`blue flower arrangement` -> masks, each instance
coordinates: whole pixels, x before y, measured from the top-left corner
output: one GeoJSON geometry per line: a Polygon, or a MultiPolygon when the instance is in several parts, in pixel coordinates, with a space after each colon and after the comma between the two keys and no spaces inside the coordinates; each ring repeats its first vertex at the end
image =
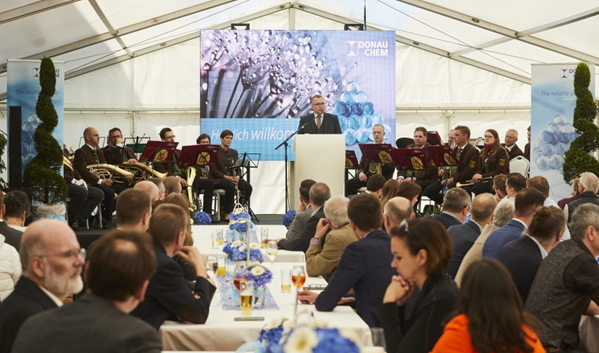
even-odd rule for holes
{"type": "Polygon", "coordinates": [[[211,224],[212,220],[211,216],[204,212],[200,211],[196,211],[194,215],[193,214],[194,224],[197,225],[206,225],[211,224]]]}
{"type": "Polygon", "coordinates": [[[283,218],[283,225],[286,225],[284,226],[289,227],[291,223],[294,219],[297,213],[295,210],[289,210],[285,215],[283,218]]]}
{"type": "MultiPolygon", "coordinates": [[[[245,244],[240,241],[235,241],[226,244],[223,248],[223,252],[227,254],[230,261],[239,261],[246,260],[246,248],[245,244]]],[[[259,243],[250,243],[250,261],[258,261],[260,264],[264,261],[260,247],[259,243]]]]}
{"type": "Polygon", "coordinates": [[[248,276],[248,280],[254,281],[256,287],[263,287],[272,281],[273,276],[271,271],[257,262],[251,263],[248,267],[249,272],[248,276]]]}
{"type": "Polygon", "coordinates": [[[234,211],[229,214],[229,229],[233,231],[242,232],[248,232],[248,224],[250,224],[250,230],[251,228],[251,224],[250,217],[248,213],[244,208],[240,207],[235,209],[234,211]]]}

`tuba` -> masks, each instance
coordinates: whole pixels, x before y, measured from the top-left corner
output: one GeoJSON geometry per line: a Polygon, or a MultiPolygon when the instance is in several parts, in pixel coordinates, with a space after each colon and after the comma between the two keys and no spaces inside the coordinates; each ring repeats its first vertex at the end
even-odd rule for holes
{"type": "Polygon", "coordinates": [[[132,182],[134,178],[134,174],[119,167],[103,163],[105,164],[96,164],[88,165],[87,167],[91,173],[101,179],[114,179],[114,181],[118,183],[122,183],[128,185],[132,182]]]}
{"type": "Polygon", "coordinates": [[[159,178],[161,179],[166,177],[168,173],[160,173],[151,168],[143,163],[137,162],[131,166],[127,163],[123,163],[117,166],[123,169],[134,174],[134,180],[136,183],[145,180],[147,180],[153,177],[159,178]]]}
{"type": "Polygon", "coordinates": [[[195,211],[199,210],[201,208],[201,201],[199,201],[199,195],[196,195],[193,186],[194,181],[196,177],[196,170],[195,166],[190,166],[186,168],[187,174],[187,194],[188,196],[190,209],[194,210],[195,211]],[[196,205],[194,201],[196,198],[200,204],[196,205]]]}

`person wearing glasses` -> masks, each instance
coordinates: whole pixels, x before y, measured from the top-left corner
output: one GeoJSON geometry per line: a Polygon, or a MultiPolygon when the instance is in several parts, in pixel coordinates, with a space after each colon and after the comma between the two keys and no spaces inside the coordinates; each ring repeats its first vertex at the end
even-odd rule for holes
{"type": "Polygon", "coordinates": [[[85,261],[85,249],[81,248],[74,232],[67,224],[54,220],[45,219],[36,221],[29,225],[23,235],[20,250],[20,255],[22,267],[22,275],[16,285],[14,290],[0,305],[0,352],[10,352],[18,332],[23,323],[30,317],[43,311],[62,306],[64,300],[68,294],[79,292],[82,288],[83,284],[80,273],[85,261]]]}
{"type": "MultiPolygon", "coordinates": [[[[179,168],[178,165],[179,160],[181,151],[180,149],[176,149],[170,162],[169,163],[159,162],[155,162],[153,165],[155,170],[160,173],[167,173],[168,176],[177,176],[183,188],[187,187],[186,175],[184,171],[179,168]]],[[[164,142],[176,142],[175,140],[176,136],[170,127],[164,127],[159,133],[160,138],[164,142]]]]}
{"type": "Polygon", "coordinates": [[[325,112],[326,106],[324,96],[317,94],[312,96],[310,101],[313,113],[301,117],[298,129],[298,134],[341,134],[342,132],[337,115],[330,114],[325,112]]]}
{"type": "Polygon", "coordinates": [[[421,218],[402,222],[400,226],[390,230],[392,259],[391,266],[397,270],[398,275],[394,276],[386,291],[379,309],[379,315],[381,326],[384,330],[387,352],[392,353],[400,352],[421,353],[430,352],[443,332],[443,320],[454,308],[458,294],[458,288],[454,281],[445,274],[452,252],[452,241],[442,224],[432,219],[421,218]],[[419,297],[409,317],[404,321],[405,302],[414,292],[415,287],[420,289],[419,297]]]}

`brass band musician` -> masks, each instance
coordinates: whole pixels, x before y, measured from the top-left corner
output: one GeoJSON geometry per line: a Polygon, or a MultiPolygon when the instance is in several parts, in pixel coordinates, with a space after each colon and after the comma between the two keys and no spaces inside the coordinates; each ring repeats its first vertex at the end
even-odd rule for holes
{"type": "Polygon", "coordinates": [[[492,129],[485,130],[484,141],[485,145],[480,154],[477,172],[472,178],[474,185],[464,187],[467,192],[472,192],[476,195],[487,192],[494,193],[492,187],[492,182],[483,182],[483,180],[488,180],[498,174],[509,174],[509,155],[507,150],[501,146],[499,136],[496,130],[492,129]]]}
{"type": "Polygon", "coordinates": [[[116,127],[110,129],[108,135],[108,141],[107,145],[102,150],[106,159],[107,163],[114,165],[118,165],[123,163],[127,163],[130,165],[136,164],[137,160],[134,152],[131,148],[124,146],[122,147],[117,145],[124,143],[123,137],[120,128],[116,127]]]}
{"type": "MultiPolygon", "coordinates": [[[[198,167],[199,172],[193,182],[193,187],[198,195],[203,191],[204,195],[203,200],[203,211],[211,215],[212,219],[212,223],[217,223],[221,220],[218,220],[216,214],[213,214],[212,203],[213,192],[215,187],[214,181],[208,178],[210,171],[209,166],[198,167]]],[[[209,135],[205,134],[201,134],[196,141],[198,145],[209,145],[211,142],[209,135]]]]}
{"type": "MultiPolygon", "coordinates": [[[[431,162],[430,156],[426,153],[429,168],[426,170],[417,171],[407,170],[398,170],[398,181],[400,182],[404,181],[413,182],[420,186],[422,190],[438,180],[437,170],[431,162]]],[[[427,130],[423,127],[417,127],[414,131],[414,143],[407,146],[406,148],[423,148],[429,145],[427,141],[427,130]]]]}
{"type": "MultiPolygon", "coordinates": [[[[186,176],[182,170],[178,166],[178,162],[180,157],[181,149],[176,149],[170,162],[169,163],[157,162],[154,163],[154,169],[161,173],[167,173],[168,176],[177,176],[183,188],[187,187],[186,176]]],[[[159,134],[162,141],[167,142],[175,142],[175,136],[173,131],[168,127],[166,127],[161,130],[159,134]]]]}

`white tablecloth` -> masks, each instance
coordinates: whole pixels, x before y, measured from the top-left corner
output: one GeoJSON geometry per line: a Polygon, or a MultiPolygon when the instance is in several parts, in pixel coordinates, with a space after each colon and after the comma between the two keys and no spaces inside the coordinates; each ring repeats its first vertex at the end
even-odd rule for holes
{"type": "Polygon", "coordinates": [[[587,353],[599,353],[599,316],[589,316],[583,315],[580,322],[579,330],[580,342],[582,347],[586,349],[587,353]]]}
{"type": "MultiPolygon", "coordinates": [[[[203,254],[207,256],[212,255],[223,255],[222,246],[217,249],[212,249],[211,234],[214,230],[219,229],[226,230],[227,225],[223,224],[222,225],[206,226],[192,226],[192,236],[194,240],[194,246],[203,254]]],[[[295,251],[279,250],[274,262],[298,262],[305,263],[305,254],[301,251],[295,251]]],[[[269,238],[272,239],[284,238],[287,230],[283,225],[268,225],[269,233],[269,238]]],[[[265,249],[261,249],[266,262],[270,264],[270,262],[265,249]]],[[[258,234],[260,234],[260,226],[256,226],[258,234]]]]}
{"type": "MultiPolygon", "coordinates": [[[[262,327],[273,319],[285,317],[292,320],[295,300],[295,291],[293,287],[291,293],[281,293],[280,286],[281,268],[291,268],[298,263],[275,263],[273,281],[268,287],[281,310],[254,310],[251,316],[262,316],[266,319],[262,321],[240,322],[233,319],[241,315],[241,311],[232,310],[223,310],[220,301],[220,290],[216,291],[206,324],[200,325],[167,321],[161,326],[160,331],[164,350],[227,351],[235,351],[241,344],[256,340],[262,327]]],[[[315,310],[313,305],[305,305],[299,304],[298,311],[308,309],[314,312],[314,316],[319,320],[327,322],[330,327],[354,329],[366,346],[371,346],[372,342],[370,330],[367,324],[348,306],[339,306],[331,312],[319,312],[315,310]]],[[[308,277],[305,285],[327,283],[321,278],[308,277]]]]}

